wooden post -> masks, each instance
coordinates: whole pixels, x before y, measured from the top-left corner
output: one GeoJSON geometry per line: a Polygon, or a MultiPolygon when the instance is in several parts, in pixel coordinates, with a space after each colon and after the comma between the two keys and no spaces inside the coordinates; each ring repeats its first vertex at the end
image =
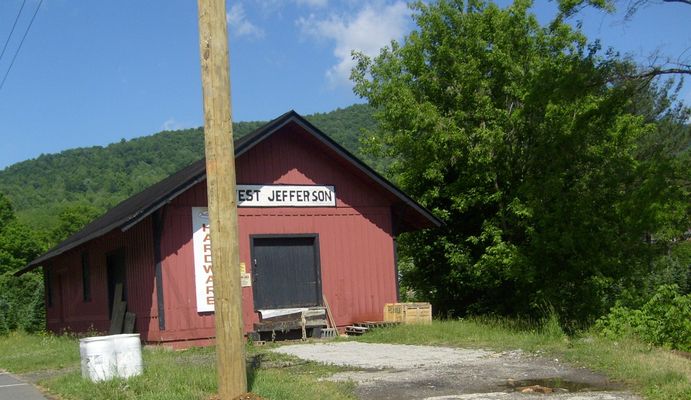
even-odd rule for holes
{"type": "Polygon", "coordinates": [[[205,145],[208,201],[212,253],[217,355],[218,385],[220,400],[229,400],[247,392],[247,387],[243,332],[237,218],[235,163],[232,130],[228,47],[225,0],[198,0],[201,63],[205,121],[205,145]]]}

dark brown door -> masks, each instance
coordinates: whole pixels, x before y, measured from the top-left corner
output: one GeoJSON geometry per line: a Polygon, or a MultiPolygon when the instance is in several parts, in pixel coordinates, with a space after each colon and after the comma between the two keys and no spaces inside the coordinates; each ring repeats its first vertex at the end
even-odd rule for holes
{"type": "Polygon", "coordinates": [[[267,309],[317,306],[321,304],[321,288],[318,243],[317,235],[299,235],[295,236],[252,236],[252,267],[255,309],[267,309]]]}
{"type": "Polygon", "coordinates": [[[120,300],[127,301],[127,291],[125,269],[126,271],[125,260],[125,255],[123,250],[107,255],[106,259],[108,286],[108,293],[109,315],[112,315],[113,303],[116,293],[120,293],[120,300]]]}

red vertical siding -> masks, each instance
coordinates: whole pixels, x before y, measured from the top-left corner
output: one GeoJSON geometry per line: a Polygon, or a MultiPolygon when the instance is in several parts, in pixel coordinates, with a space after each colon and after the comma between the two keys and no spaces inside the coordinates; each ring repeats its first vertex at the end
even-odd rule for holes
{"type": "Polygon", "coordinates": [[[125,250],[128,299],[127,310],[136,314],[136,330],[146,336],[153,326],[157,329],[156,294],[154,282],[153,257],[153,239],[150,217],[124,233],[116,230],[98,239],[89,242],[55,258],[50,265],[53,296],[53,305],[47,308],[47,329],[58,332],[68,329],[73,331],[82,332],[89,330],[105,331],[109,328],[107,271],[106,258],[109,253],[121,249],[125,250]],[[87,252],[90,269],[91,301],[84,301],[82,282],[82,252],[87,252]]]}
{"type": "MultiPolygon", "coordinates": [[[[330,303],[338,325],[342,326],[356,321],[381,319],[384,303],[396,301],[396,290],[390,206],[390,199],[364,178],[357,177],[347,165],[330,156],[318,142],[300,131],[286,131],[275,134],[237,159],[237,181],[241,184],[326,184],[336,186],[337,208],[239,208],[239,223],[240,258],[251,274],[250,235],[317,233],[319,237],[321,265],[322,288],[330,303]]],[[[214,336],[214,316],[209,313],[197,313],[194,280],[191,207],[207,205],[206,184],[200,183],[175,199],[167,208],[162,241],[164,294],[166,318],[166,330],[160,333],[158,340],[165,341],[200,339],[214,336]]],[[[252,287],[243,288],[243,313],[246,332],[251,331],[258,318],[254,308],[252,287]]]]}
{"type": "MultiPolygon", "coordinates": [[[[391,196],[313,137],[294,126],[288,126],[257,145],[237,159],[237,181],[241,184],[310,184],[335,185],[337,200],[336,207],[316,208],[239,208],[240,258],[251,274],[250,235],[315,233],[319,235],[322,288],[328,299],[338,325],[342,326],[356,321],[381,319],[384,303],[396,301],[396,290],[391,219],[391,196]]],[[[106,330],[109,323],[107,291],[106,254],[120,248],[126,250],[129,310],[137,313],[137,329],[146,341],[202,343],[215,335],[213,313],[197,313],[194,277],[191,206],[207,206],[206,185],[202,182],[183,193],[164,207],[161,243],[165,330],[159,330],[155,278],[152,221],[149,217],[126,232],[116,231],[53,259],[50,269],[66,283],[60,292],[65,309],[62,314],[56,300],[48,310],[49,329],[58,331],[64,328],[106,330]],[[93,301],[85,303],[82,299],[81,280],[81,252],[87,250],[90,256],[93,301]]],[[[258,319],[254,308],[252,287],[243,288],[244,329],[249,332],[258,319]]]]}

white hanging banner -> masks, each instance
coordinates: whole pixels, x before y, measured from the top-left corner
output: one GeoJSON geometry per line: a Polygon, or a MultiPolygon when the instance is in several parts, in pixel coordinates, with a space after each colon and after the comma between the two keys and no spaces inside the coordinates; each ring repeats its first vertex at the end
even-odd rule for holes
{"type": "MultiPolygon", "coordinates": [[[[196,298],[198,312],[214,312],[214,307],[213,278],[210,233],[210,225],[208,219],[208,211],[207,207],[192,207],[193,231],[193,243],[195,274],[196,298]]],[[[251,275],[246,270],[245,263],[241,262],[240,267],[241,287],[251,287],[251,275]]]]}
{"type": "Polygon", "coordinates": [[[197,312],[214,312],[213,276],[212,268],[210,231],[208,213],[207,207],[192,207],[193,239],[194,265],[195,273],[196,292],[197,312]]]}
{"type": "Polygon", "coordinates": [[[238,207],[336,207],[336,198],[334,186],[324,185],[246,185],[242,184],[237,186],[237,193],[238,207]]]}

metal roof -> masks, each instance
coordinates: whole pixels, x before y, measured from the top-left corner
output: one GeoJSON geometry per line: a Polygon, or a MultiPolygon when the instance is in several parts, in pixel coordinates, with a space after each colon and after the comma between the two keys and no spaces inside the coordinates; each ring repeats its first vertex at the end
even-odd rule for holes
{"type": "MultiPolygon", "coordinates": [[[[89,241],[104,235],[116,229],[126,231],[179,195],[198,183],[206,180],[205,159],[201,159],[120,203],[95,220],[18,271],[14,275],[20,275],[39,266],[44,262],[89,241]]],[[[288,124],[295,123],[351,164],[357,170],[363,173],[396,197],[404,207],[414,210],[416,214],[424,220],[423,224],[415,223],[407,229],[401,229],[401,231],[438,226],[442,223],[432,213],[416,202],[387,180],[321,131],[300,115],[291,110],[249,134],[235,141],[235,157],[237,158],[288,124]]],[[[410,212],[405,212],[406,219],[410,218],[410,212]]]]}

